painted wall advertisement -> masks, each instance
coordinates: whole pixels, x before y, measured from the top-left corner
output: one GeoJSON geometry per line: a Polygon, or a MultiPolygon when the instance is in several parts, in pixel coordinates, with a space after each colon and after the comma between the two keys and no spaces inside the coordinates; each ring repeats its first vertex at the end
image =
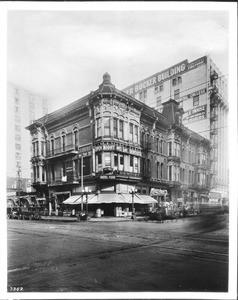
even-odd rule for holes
{"type": "Polygon", "coordinates": [[[185,112],[183,115],[183,123],[185,126],[185,124],[201,120],[205,119],[207,116],[207,105],[203,105],[201,106],[200,106],[185,112]]]}
{"type": "Polygon", "coordinates": [[[199,67],[205,64],[206,64],[206,56],[204,56],[190,63],[189,64],[187,59],[161,72],[156,73],[156,74],[149,77],[122,90],[124,92],[130,95],[134,95],[145,89],[161,83],[164,81],[174,77],[175,76],[199,67]]]}

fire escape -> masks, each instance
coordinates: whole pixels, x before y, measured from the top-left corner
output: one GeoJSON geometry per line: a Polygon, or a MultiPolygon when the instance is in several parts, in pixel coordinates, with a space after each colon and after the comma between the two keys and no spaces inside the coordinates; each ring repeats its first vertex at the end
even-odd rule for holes
{"type": "Polygon", "coordinates": [[[211,151],[211,155],[210,160],[211,164],[210,173],[211,176],[210,180],[211,184],[211,188],[216,184],[217,168],[217,162],[218,140],[218,107],[220,100],[217,85],[218,74],[213,70],[211,73],[210,78],[210,131],[211,151]]]}

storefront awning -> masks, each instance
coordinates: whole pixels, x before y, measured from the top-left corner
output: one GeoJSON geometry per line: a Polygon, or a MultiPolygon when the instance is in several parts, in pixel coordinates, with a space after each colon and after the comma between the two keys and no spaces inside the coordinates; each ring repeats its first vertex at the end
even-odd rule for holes
{"type": "Polygon", "coordinates": [[[158,203],[158,201],[153,198],[152,197],[148,195],[144,195],[138,194],[139,195],[134,195],[136,196],[135,199],[137,202],[134,203],[147,204],[158,203]]]}
{"type": "MultiPolygon", "coordinates": [[[[74,204],[78,205],[76,204],[80,204],[82,203],[82,199],[83,199],[83,203],[86,203],[86,195],[81,195],[75,202],[74,204]]],[[[94,194],[88,194],[87,197],[88,204],[90,204],[90,200],[95,197],[97,196],[94,194]]]]}
{"type": "Polygon", "coordinates": [[[80,198],[81,198],[81,195],[73,195],[75,196],[71,196],[67,199],[62,202],[64,204],[70,204],[73,205],[78,203],[74,203],[80,198]]]}
{"type": "Polygon", "coordinates": [[[101,193],[95,196],[88,200],[88,204],[93,204],[110,203],[126,203],[126,200],[121,197],[120,196],[119,194],[115,193],[101,193]]]}
{"type": "MultiPolygon", "coordinates": [[[[134,203],[141,204],[145,204],[158,203],[157,200],[156,200],[150,196],[149,195],[135,194],[134,197],[134,203]]],[[[124,197],[126,201],[126,203],[132,203],[132,195],[130,194],[122,194],[122,197],[124,197]]]]}

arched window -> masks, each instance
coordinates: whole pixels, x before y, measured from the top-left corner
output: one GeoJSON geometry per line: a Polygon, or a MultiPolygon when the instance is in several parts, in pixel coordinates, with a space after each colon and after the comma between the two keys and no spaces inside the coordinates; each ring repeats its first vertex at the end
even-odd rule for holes
{"type": "Polygon", "coordinates": [[[172,81],[172,86],[176,86],[177,82],[176,78],[175,77],[172,81]]]}
{"type": "Polygon", "coordinates": [[[79,143],[79,137],[78,128],[76,127],[74,127],[73,132],[73,141],[75,149],[76,151],[78,149],[79,143]]]}
{"type": "Polygon", "coordinates": [[[55,147],[55,139],[53,135],[50,137],[50,147],[51,155],[54,155],[55,147]]]}
{"type": "Polygon", "coordinates": [[[182,82],[182,77],[180,75],[178,78],[178,84],[181,84],[182,82]]]}
{"type": "Polygon", "coordinates": [[[64,130],[61,134],[61,144],[62,150],[61,148],[62,152],[64,152],[66,151],[66,133],[64,130]]]}

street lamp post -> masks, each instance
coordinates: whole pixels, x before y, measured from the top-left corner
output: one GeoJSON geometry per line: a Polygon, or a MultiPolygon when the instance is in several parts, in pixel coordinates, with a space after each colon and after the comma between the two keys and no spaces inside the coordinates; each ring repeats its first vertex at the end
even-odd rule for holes
{"type": "Polygon", "coordinates": [[[88,193],[92,193],[90,192],[92,191],[87,188],[89,187],[85,187],[85,189],[83,189],[83,193],[86,197],[86,215],[88,215],[88,193]]]}
{"type": "Polygon", "coordinates": [[[137,190],[133,187],[130,191],[129,193],[132,195],[132,217],[130,218],[135,219],[136,217],[135,213],[134,200],[134,196],[137,192],[137,190]]]}

